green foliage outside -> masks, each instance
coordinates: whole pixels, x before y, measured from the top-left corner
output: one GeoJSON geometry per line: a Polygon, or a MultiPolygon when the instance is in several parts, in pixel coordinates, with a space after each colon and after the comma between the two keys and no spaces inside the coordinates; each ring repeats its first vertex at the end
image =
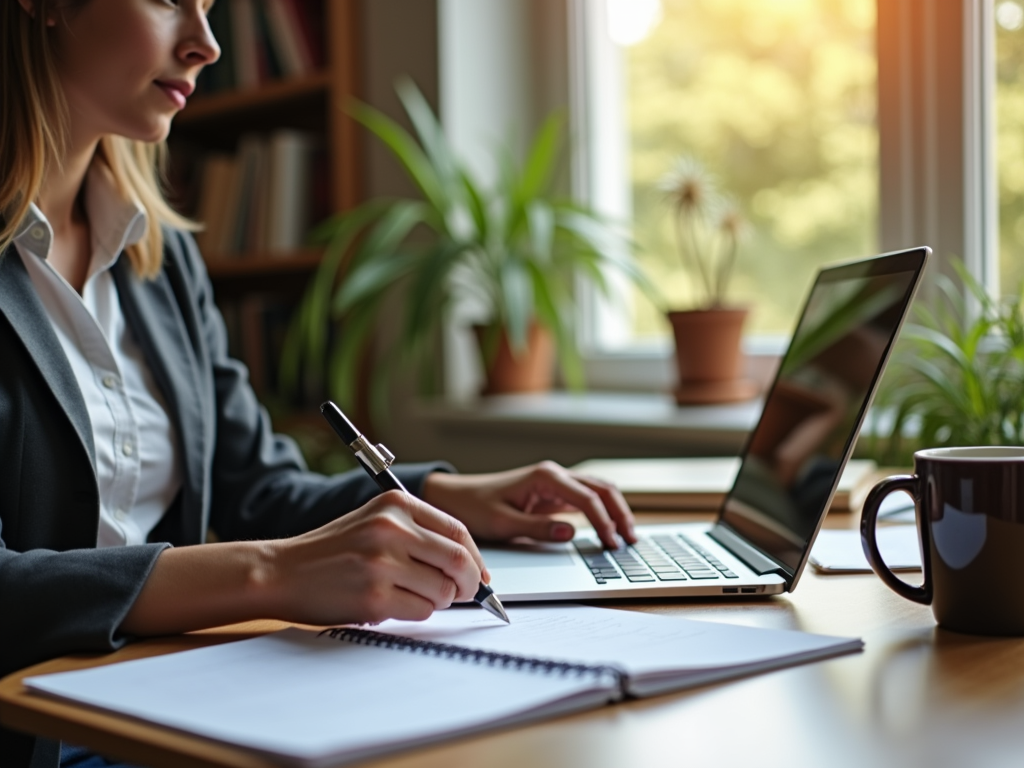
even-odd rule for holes
{"type": "MultiPolygon", "coordinates": [[[[875,0],[662,0],[663,18],[650,37],[626,51],[635,231],[639,262],[672,303],[684,308],[698,303],[693,274],[681,268],[673,235],[671,208],[657,185],[678,155],[698,157],[737,198],[752,227],[739,255],[729,299],[752,308],[747,333],[789,333],[817,265],[876,253],[877,175],[875,0]]],[[[639,337],[667,335],[668,329],[660,312],[637,291],[635,331],[639,337]]]]}
{"type": "Polygon", "coordinates": [[[996,161],[998,172],[1000,281],[1002,286],[1018,286],[1024,279],[1024,204],[1024,29],[1009,30],[996,25],[996,161]]]}

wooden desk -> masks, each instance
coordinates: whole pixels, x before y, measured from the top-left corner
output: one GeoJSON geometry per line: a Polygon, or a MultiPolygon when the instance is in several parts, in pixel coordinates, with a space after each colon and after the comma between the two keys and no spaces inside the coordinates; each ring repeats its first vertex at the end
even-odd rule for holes
{"type": "MultiPolygon", "coordinates": [[[[863,653],[670,695],[625,703],[538,724],[447,742],[368,763],[391,768],[451,768],[459,766],[628,768],[635,765],[782,768],[806,766],[968,766],[979,768],[1024,765],[1024,640],[971,637],[936,629],[929,609],[901,600],[872,575],[820,576],[808,570],[793,594],[763,600],[617,603],[603,605],[725,622],[863,637],[867,645],[863,653]]],[[[36,666],[0,681],[0,721],[9,726],[78,743],[151,768],[190,766],[267,768],[267,763],[244,753],[159,728],[26,694],[19,680],[28,675],[79,668],[241,638],[282,626],[272,622],[260,622],[136,644],[108,656],[68,657],[36,666]]],[[[840,528],[853,523],[849,516],[833,515],[828,524],[840,528]]],[[[665,515],[646,519],[666,521],[665,515]]]]}

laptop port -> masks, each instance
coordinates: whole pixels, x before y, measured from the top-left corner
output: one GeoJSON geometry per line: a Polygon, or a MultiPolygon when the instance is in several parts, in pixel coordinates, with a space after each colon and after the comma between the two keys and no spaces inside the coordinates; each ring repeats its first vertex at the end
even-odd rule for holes
{"type": "Polygon", "coordinates": [[[755,587],[745,587],[741,588],[741,593],[755,593],[757,592],[757,588],[755,587]]]}
{"type": "Polygon", "coordinates": [[[722,592],[726,594],[734,594],[739,592],[738,588],[734,587],[727,587],[722,589],[722,592]]]}

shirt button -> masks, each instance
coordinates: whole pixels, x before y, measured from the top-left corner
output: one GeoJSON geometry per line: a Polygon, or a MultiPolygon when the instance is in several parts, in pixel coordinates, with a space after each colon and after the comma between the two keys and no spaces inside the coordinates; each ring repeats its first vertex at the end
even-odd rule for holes
{"type": "Polygon", "coordinates": [[[113,389],[118,385],[118,380],[116,376],[108,374],[102,378],[102,382],[103,386],[109,389],[113,389]]]}
{"type": "Polygon", "coordinates": [[[46,230],[41,226],[37,225],[32,227],[30,231],[30,236],[37,241],[41,241],[45,238],[46,234],[46,230]]]}
{"type": "Polygon", "coordinates": [[[122,447],[122,451],[125,456],[128,457],[132,456],[134,451],[134,447],[131,441],[125,441],[122,447]]]}
{"type": "Polygon", "coordinates": [[[124,521],[128,516],[127,512],[123,509],[118,508],[114,512],[115,518],[119,521],[124,521]]]}

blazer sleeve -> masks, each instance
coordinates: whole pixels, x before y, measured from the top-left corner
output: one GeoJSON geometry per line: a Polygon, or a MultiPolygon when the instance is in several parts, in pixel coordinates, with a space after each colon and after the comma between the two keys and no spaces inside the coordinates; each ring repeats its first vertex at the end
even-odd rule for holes
{"type": "Polygon", "coordinates": [[[137,597],[157,558],[169,544],[150,544],[117,548],[58,551],[38,549],[18,553],[7,548],[0,537],[0,616],[5,617],[0,623],[0,676],[47,659],[73,652],[108,652],[122,646],[129,638],[117,631],[137,597]]]}
{"type": "MultiPolygon", "coordinates": [[[[211,378],[214,400],[215,436],[210,479],[210,527],[224,540],[285,537],[311,530],[361,506],[378,493],[374,483],[361,469],[330,477],[309,472],[294,441],[272,431],[266,411],[260,406],[249,382],[246,367],[228,355],[224,321],[213,301],[212,288],[202,260],[192,236],[180,231],[167,229],[171,269],[180,268],[185,297],[178,296],[198,354],[211,378]]],[[[393,471],[414,495],[420,495],[424,478],[432,471],[455,471],[449,464],[439,462],[427,464],[397,465],[393,471]]]]}

